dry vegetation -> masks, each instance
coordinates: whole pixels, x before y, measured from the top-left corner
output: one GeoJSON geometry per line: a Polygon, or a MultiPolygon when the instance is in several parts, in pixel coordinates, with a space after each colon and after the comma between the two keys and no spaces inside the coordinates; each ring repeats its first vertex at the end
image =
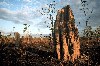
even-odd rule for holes
{"type": "Polygon", "coordinates": [[[100,62],[99,60],[100,54],[99,50],[100,52],[100,46],[95,46],[94,48],[94,44],[99,45],[98,44],[100,43],[96,42],[93,44],[89,44],[91,45],[91,48],[88,44],[87,46],[87,41],[86,41],[87,39],[82,38],[81,41],[81,54],[80,58],[73,63],[69,61],[66,62],[58,60],[54,57],[53,49],[53,45],[48,42],[50,42],[49,40],[45,38],[42,40],[39,39],[41,38],[34,39],[36,38],[31,39],[33,40],[33,43],[31,44],[19,44],[19,46],[16,46],[16,44],[9,42],[11,41],[7,42],[3,42],[8,40],[9,39],[5,40],[1,39],[0,40],[2,40],[4,41],[1,41],[0,46],[0,66],[48,66],[46,65],[51,66],[75,66],[73,65],[80,66],[88,66],[86,65],[90,66],[93,65],[97,66],[100,65],[99,62],[100,62]]]}

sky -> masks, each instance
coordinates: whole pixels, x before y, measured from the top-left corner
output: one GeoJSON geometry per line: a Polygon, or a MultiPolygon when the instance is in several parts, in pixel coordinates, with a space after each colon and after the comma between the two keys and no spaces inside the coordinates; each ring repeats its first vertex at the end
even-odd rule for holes
{"type": "Polygon", "coordinates": [[[87,8],[89,9],[85,10],[87,15],[85,17],[84,12],[85,11],[79,10],[83,8],[81,1],[82,0],[0,0],[0,31],[5,34],[9,34],[15,32],[19,32],[20,34],[24,34],[23,31],[23,30],[25,26],[22,24],[27,24],[27,26],[29,26],[27,31],[25,32],[29,32],[31,34],[49,34],[51,33],[50,28],[47,27],[48,26],[50,27],[51,26],[50,22],[51,23],[50,19],[47,19],[48,15],[47,14],[49,13],[44,13],[42,9],[43,7],[43,9],[47,9],[49,8],[49,4],[56,4],[55,7],[55,13],[50,13],[48,14],[52,14],[54,18],[55,21],[56,18],[57,10],[61,9],[62,8],[67,5],[70,5],[74,15],[76,25],[79,30],[79,31],[81,35],[82,30],[84,29],[86,25],[85,26],[85,21],[89,18],[87,17],[91,17],[88,21],[88,25],[91,25],[93,29],[94,29],[99,26],[100,26],[100,7],[99,9],[100,4],[100,0],[85,0],[87,1],[86,4],[87,4],[85,8],[83,9],[87,8]],[[45,22],[46,20],[46,24],[45,22]],[[80,21],[80,25],[79,23],[80,21]],[[45,15],[42,15],[43,14],[45,15]],[[14,27],[16,28],[13,28],[14,27]]]}

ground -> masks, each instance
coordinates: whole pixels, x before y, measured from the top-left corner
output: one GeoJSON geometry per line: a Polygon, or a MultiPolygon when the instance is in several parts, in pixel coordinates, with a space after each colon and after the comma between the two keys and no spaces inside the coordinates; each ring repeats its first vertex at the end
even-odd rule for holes
{"type": "Polygon", "coordinates": [[[100,54],[100,46],[92,45],[90,48],[88,44],[88,47],[87,44],[81,44],[81,50],[80,48],[81,54],[81,55],[79,59],[78,59],[74,62],[73,63],[69,61],[62,61],[58,60],[54,57],[53,46],[51,46],[48,44],[37,44],[36,46],[36,44],[28,46],[19,45],[18,47],[14,44],[5,44],[1,43],[0,46],[0,66],[75,66],[73,65],[80,66],[88,66],[86,65],[91,66],[91,65],[95,66],[99,66],[100,64],[100,58],[99,60],[100,54]]]}

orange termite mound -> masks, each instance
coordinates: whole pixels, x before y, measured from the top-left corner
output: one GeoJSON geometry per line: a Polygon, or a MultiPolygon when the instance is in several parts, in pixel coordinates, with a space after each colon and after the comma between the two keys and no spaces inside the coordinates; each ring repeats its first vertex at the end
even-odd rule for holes
{"type": "Polygon", "coordinates": [[[78,30],[75,26],[75,23],[74,16],[71,9],[69,5],[67,5],[67,6],[63,8],[60,10],[58,10],[58,12],[56,16],[56,20],[54,24],[54,37],[55,43],[54,41],[55,46],[54,44],[55,48],[55,50],[57,54],[57,58],[61,60],[67,61],[70,60],[68,61],[73,61],[79,57],[80,55],[80,43],[79,39],[78,30]]]}

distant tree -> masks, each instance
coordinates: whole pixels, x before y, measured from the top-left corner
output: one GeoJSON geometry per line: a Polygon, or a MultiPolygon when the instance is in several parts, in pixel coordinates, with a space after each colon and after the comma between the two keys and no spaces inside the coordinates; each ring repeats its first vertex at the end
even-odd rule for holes
{"type": "Polygon", "coordinates": [[[94,32],[94,35],[97,41],[97,43],[100,37],[100,25],[99,28],[98,26],[94,32]]]}
{"type": "Polygon", "coordinates": [[[85,37],[91,37],[91,36],[93,32],[92,31],[92,27],[90,26],[86,26],[84,30],[83,29],[84,33],[83,33],[85,37]]]}
{"type": "MultiPolygon", "coordinates": [[[[88,25],[88,23],[91,17],[91,16],[88,15],[93,13],[93,8],[92,11],[90,8],[89,10],[88,4],[89,6],[88,1],[85,0],[81,0],[81,8],[80,9],[84,14],[87,19],[85,20],[86,24],[87,27],[88,25]]],[[[79,23],[80,25],[80,22],[79,23]]]]}
{"type": "Polygon", "coordinates": [[[100,25],[99,27],[97,27],[96,31],[95,29],[96,36],[100,37],[100,25]]]}
{"type": "Polygon", "coordinates": [[[0,33],[0,39],[2,36],[0,31],[0,33]]]}
{"type": "Polygon", "coordinates": [[[24,24],[23,25],[25,26],[23,32],[24,33],[28,28],[29,26],[30,28],[30,25],[24,24]]]}
{"type": "Polygon", "coordinates": [[[46,18],[50,20],[50,22],[49,24],[46,20],[44,23],[46,24],[46,23],[50,26],[46,26],[48,27],[48,29],[49,27],[52,32],[51,36],[53,36],[54,30],[54,23],[55,21],[53,16],[56,12],[57,11],[56,8],[56,4],[57,4],[54,0],[53,2],[49,4],[45,4],[48,6],[44,8],[43,7],[41,13],[39,9],[39,11],[42,15],[46,15],[48,17],[46,18]]]}
{"type": "MultiPolygon", "coordinates": [[[[87,24],[86,25],[83,31],[84,31],[83,34],[85,37],[90,37],[94,36],[94,31],[93,33],[92,28],[89,24],[88,26],[88,23],[91,17],[92,16],[88,15],[93,13],[93,9],[90,9],[88,6],[89,4],[87,0],[81,0],[81,6],[80,10],[84,13],[85,17],[86,18],[88,18],[84,20],[86,21],[83,21],[87,24]]],[[[79,23],[80,25],[80,22],[79,23]]]]}
{"type": "Polygon", "coordinates": [[[16,27],[13,27],[13,32],[15,28],[16,27]]]}

